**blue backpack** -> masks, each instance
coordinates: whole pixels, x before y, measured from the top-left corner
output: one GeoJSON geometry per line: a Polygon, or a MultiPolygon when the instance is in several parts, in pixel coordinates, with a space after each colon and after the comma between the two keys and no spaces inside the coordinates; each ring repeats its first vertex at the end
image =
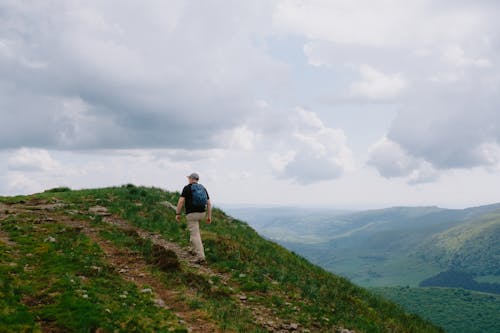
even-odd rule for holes
{"type": "Polygon", "coordinates": [[[192,206],[195,207],[205,207],[207,204],[208,196],[206,191],[202,184],[194,183],[191,185],[192,197],[192,206]]]}

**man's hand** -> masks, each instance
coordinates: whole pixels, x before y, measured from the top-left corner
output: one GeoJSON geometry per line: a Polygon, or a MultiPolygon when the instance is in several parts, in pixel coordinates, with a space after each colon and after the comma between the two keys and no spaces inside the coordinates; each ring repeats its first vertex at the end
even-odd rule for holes
{"type": "Polygon", "coordinates": [[[180,212],[182,212],[182,208],[183,208],[185,202],[185,198],[181,196],[178,201],[176,208],[176,216],[175,218],[177,222],[180,222],[181,220],[181,216],[180,212]]]}
{"type": "Polygon", "coordinates": [[[211,224],[211,218],[209,215],[206,220],[206,224],[211,224]]]}

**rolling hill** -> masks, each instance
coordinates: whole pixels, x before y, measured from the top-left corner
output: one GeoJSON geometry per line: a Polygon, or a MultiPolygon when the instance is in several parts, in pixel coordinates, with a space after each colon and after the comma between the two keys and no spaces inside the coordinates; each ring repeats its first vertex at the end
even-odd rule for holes
{"type": "Polygon", "coordinates": [[[489,275],[500,276],[500,209],[491,213],[487,213],[477,218],[467,220],[463,223],[433,236],[422,245],[418,251],[422,256],[424,260],[433,261],[437,262],[442,266],[452,270],[467,272],[479,276],[485,276],[489,275]]]}
{"type": "Polygon", "coordinates": [[[129,185],[113,188],[73,191],[62,187],[31,196],[0,197],[0,327],[2,332],[278,332],[443,332],[418,316],[405,313],[400,307],[310,263],[303,258],[260,236],[245,223],[234,219],[217,209],[213,210],[213,224],[201,227],[207,254],[207,265],[199,266],[187,249],[189,236],[184,224],[175,223],[173,205],[180,195],[157,189],[129,185]]]}
{"type": "Polygon", "coordinates": [[[259,210],[255,208],[230,209],[231,214],[245,217],[260,233],[305,256],[315,263],[331,271],[345,276],[396,302],[409,311],[418,314],[451,332],[486,333],[499,331],[498,323],[500,284],[500,204],[457,210],[442,209],[437,207],[399,207],[358,212],[349,212],[288,208],[270,208],[259,210]]]}
{"type": "Polygon", "coordinates": [[[333,272],[343,275],[364,286],[418,285],[421,281],[447,270],[461,271],[472,274],[479,279],[487,278],[494,281],[498,280],[500,265],[500,204],[495,204],[459,210],[443,209],[436,207],[396,207],[386,209],[344,213],[335,212],[329,215],[327,211],[308,211],[307,215],[295,214],[294,209],[278,208],[266,219],[262,219],[261,214],[270,210],[255,210],[253,217],[251,209],[242,210],[229,209],[234,216],[242,216],[263,235],[305,256],[313,262],[333,272]]]}

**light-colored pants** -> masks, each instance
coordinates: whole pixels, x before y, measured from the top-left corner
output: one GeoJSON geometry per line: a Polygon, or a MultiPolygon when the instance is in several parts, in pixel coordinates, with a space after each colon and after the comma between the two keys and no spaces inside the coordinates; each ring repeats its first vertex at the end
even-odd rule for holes
{"type": "Polygon", "coordinates": [[[194,251],[199,259],[205,259],[204,248],[201,239],[200,231],[199,226],[200,221],[205,217],[205,213],[200,213],[194,212],[196,213],[190,213],[186,215],[187,224],[190,232],[190,241],[194,251]]]}

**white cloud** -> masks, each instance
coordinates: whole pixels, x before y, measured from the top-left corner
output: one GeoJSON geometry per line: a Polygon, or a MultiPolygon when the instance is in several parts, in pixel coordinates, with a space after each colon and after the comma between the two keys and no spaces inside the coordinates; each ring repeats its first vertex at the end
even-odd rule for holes
{"type": "Polygon", "coordinates": [[[255,42],[269,33],[272,11],[267,1],[214,6],[208,2],[193,4],[182,1],[156,2],[139,5],[133,2],[121,1],[119,8],[106,1],[68,2],[64,1],[42,2],[35,6],[13,1],[0,3],[0,107],[3,116],[0,125],[0,148],[18,148],[23,146],[64,149],[140,148],[215,148],[221,143],[213,138],[220,131],[230,130],[241,125],[241,121],[259,109],[255,104],[255,100],[262,100],[262,91],[271,92],[281,84],[288,68],[267,55],[265,49],[255,42]],[[129,18],[134,12],[133,23],[129,18]]]}
{"type": "Polygon", "coordinates": [[[417,168],[412,171],[408,178],[408,183],[412,185],[416,185],[435,182],[441,177],[441,173],[437,170],[429,163],[425,161],[422,161],[417,168]]]}
{"type": "Polygon", "coordinates": [[[347,146],[347,141],[344,132],[339,129],[328,128],[321,120],[316,113],[300,108],[296,108],[288,119],[288,121],[283,123],[289,134],[284,137],[281,137],[278,145],[281,151],[272,153],[270,157],[270,162],[274,169],[281,177],[292,179],[296,182],[303,185],[335,179],[341,176],[344,171],[352,166],[353,162],[352,152],[347,146]]]}
{"type": "MultiPolygon", "coordinates": [[[[480,175],[482,187],[489,187],[499,170],[500,116],[499,2],[370,0],[253,1],[192,3],[178,0],[141,3],[121,0],[120,5],[105,1],[70,2],[57,0],[49,2],[0,1],[0,155],[1,190],[6,192],[9,184],[23,192],[65,184],[79,188],[132,182],[150,185],[166,185],[175,190],[183,185],[186,173],[196,170],[231,201],[240,195],[232,184],[239,179],[254,190],[244,194],[247,201],[262,199],[263,186],[287,188],[287,199],[302,202],[321,189],[321,182],[336,179],[340,196],[370,183],[365,200],[385,186],[385,199],[418,192],[422,187],[436,189],[445,181],[447,188],[454,188],[452,175],[480,175]],[[379,178],[371,168],[354,167],[354,152],[360,155],[367,151],[369,143],[385,135],[385,139],[373,145],[368,163],[384,176],[379,178]],[[315,112],[292,108],[300,104],[315,112]],[[20,153],[21,146],[31,149],[20,153]]],[[[264,200],[281,196],[270,190],[264,200]]],[[[420,198],[439,197],[429,190],[420,198]]]]}
{"type": "Polygon", "coordinates": [[[215,139],[219,144],[224,146],[224,148],[238,150],[251,151],[255,148],[255,144],[258,139],[258,135],[250,129],[245,125],[226,131],[222,132],[221,134],[217,135],[215,139]]]}
{"type": "Polygon", "coordinates": [[[370,155],[368,163],[369,164],[377,168],[381,175],[385,177],[392,177],[405,176],[411,173],[417,166],[418,162],[413,158],[396,143],[383,137],[381,140],[373,145],[370,150],[370,155]]]}
{"type": "Polygon", "coordinates": [[[12,156],[8,160],[8,169],[15,171],[53,171],[59,168],[60,166],[59,162],[53,159],[47,150],[39,149],[35,149],[23,148],[14,152],[12,156]]]}
{"type": "Polygon", "coordinates": [[[397,143],[385,137],[371,147],[367,164],[376,168],[380,175],[386,178],[402,177],[410,184],[418,184],[427,183],[435,181],[440,178],[440,173],[429,163],[421,159],[412,156],[397,143]]]}
{"type": "Polygon", "coordinates": [[[376,47],[419,45],[438,45],[445,41],[458,41],[472,38],[480,32],[486,24],[485,20],[489,15],[493,15],[488,9],[489,3],[473,6],[464,2],[443,2],[437,3],[424,0],[407,1],[403,3],[397,0],[387,0],[379,1],[361,0],[348,2],[340,0],[312,0],[307,2],[298,0],[283,0],[278,2],[277,10],[274,15],[274,23],[276,28],[281,31],[301,34],[312,40],[316,39],[345,44],[369,45],[376,47]]]}
{"type": "Polygon", "coordinates": [[[278,173],[282,173],[284,172],[287,165],[295,159],[296,152],[294,151],[287,151],[289,152],[278,153],[280,152],[271,153],[269,159],[270,164],[274,171],[278,173]]]}
{"type": "Polygon", "coordinates": [[[352,83],[350,86],[350,93],[352,97],[363,97],[376,100],[386,99],[395,97],[399,94],[406,88],[407,84],[400,73],[394,74],[385,74],[367,65],[361,65],[359,69],[361,77],[361,81],[352,83]]]}
{"type": "Polygon", "coordinates": [[[8,192],[12,193],[21,194],[29,194],[37,192],[43,190],[43,186],[39,182],[28,176],[24,174],[16,172],[16,173],[9,174],[7,185],[8,192]]]}
{"type": "Polygon", "coordinates": [[[445,61],[455,66],[460,67],[470,66],[481,67],[491,67],[491,62],[487,59],[483,57],[476,58],[472,58],[466,57],[464,49],[458,45],[451,45],[446,47],[444,51],[443,57],[445,61]]]}
{"type": "Polygon", "coordinates": [[[448,2],[412,1],[403,3],[391,0],[379,2],[367,1],[346,2],[317,0],[308,2],[292,1],[280,1],[275,15],[276,27],[282,31],[292,31],[306,38],[303,49],[310,65],[328,70],[337,75],[342,83],[329,91],[323,100],[334,105],[347,102],[352,104],[390,102],[400,110],[386,133],[387,138],[398,147],[391,150],[391,154],[400,155],[399,148],[409,158],[383,159],[382,147],[378,147],[379,161],[372,154],[372,162],[379,165],[382,174],[406,173],[406,168],[420,171],[415,179],[434,179],[434,171],[423,171],[431,169],[443,171],[458,168],[485,167],[492,170],[497,164],[495,148],[500,142],[500,97],[500,72],[495,64],[500,63],[499,40],[500,24],[496,17],[500,9],[497,2],[490,1],[466,2],[448,2]],[[360,69],[361,80],[355,81],[346,74],[346,68],[360,69]],[[414,169],[406,166],[413,159],[421,166],[414,169]],[[397,165],[385,165],[386,161],[398,160],[397,165]]]}

